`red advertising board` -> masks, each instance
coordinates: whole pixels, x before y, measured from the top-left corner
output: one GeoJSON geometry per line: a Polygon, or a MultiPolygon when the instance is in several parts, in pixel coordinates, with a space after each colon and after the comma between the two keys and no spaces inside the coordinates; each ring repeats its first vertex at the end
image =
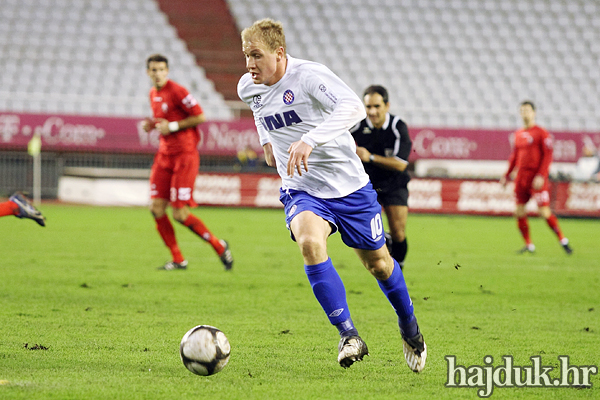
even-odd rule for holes
{"type": "MultiPolygon", "coordinates": [[[[431,128],[410,128],[409,133],[413,142],[413,150],[410,160],[425,159],[489,160],[507,160],[511,150],[509,139],[511,131],[493,130],[440,129],[431,128]]],[[[594,143],[596,148],[600,148],[600,133],[580,132],[550,132],[554,138],[554,151],[553,158],[554,162],[576,163],[582,153],[582,149],[585,141],[594,143]]]]}
{"type": "MultiPolygon", "coordinates": [[[[159,133],[155,131],[147,133],[142,130],[139,119],[130,118],[100,117],[69,115],[13,113],[0,112],[0,149],[25,150],[32,135],[39,134],[42,140],[42,151],[75,151],[141,153],[153,153],[158,146],[159,133]]],[[[409,128],[410,134],[413,141],[413,150],[410,160],[427,159],[484,160],[506,160],[510,152],[509,138],[510,130],[483,130],[420,128],[409,128]]],[[[234,155],[239,151],[249,146],[257,152],[262,152],[258,139],[253,119],[246,118],[233,121],[209,121],[199,126],[201,139],[198,148],[202,155],[234,155]]],[[[554,162],[575,163],[580,156],[584,141],[593,143],[600,149],[600,133],[551,132],[554,137],[554,162]]]]}
{"type": "MultiPolygon", "coordinates": [[[[139,153],[154,153],[158,147],[159,133],[155,130],[148,133],[141,128],[141,120],[133,118],[97,117],[66,115],[11,113],[0,113],[0,149],[25,150],[29,141],[36,134],[40,136],[42,141],[42,151],[69,151],[139,153]]],[[[253,120],[244,119],[230,122],[218,121],[210,121],[199,126],[200,140],[198,148],[201,153],[207,155],[233,155],[249,146],[259,153],[262,153],[253,120]]]]}
{"type": "MultiPolygon", "coordinates": [[[[435,179],[413,179],[409,184],[409,207],[412,212],[491,215],[510,215],[514,212],[515,204],[513,190],[515,185],[511,182],[504,187],[498,181],[484,180],[435,179]]],[[[600,183],[551,182],[550,188],[551,194],[551,207],[557,215],[589,217],[600,217],[600,183]]],[[[527,205],[528,212],[537,213],[537,206],[534,201],[530,201],[527,205]]]]}
{"type": "MultiPolygon", "coordinates": [[[[497,215],[511,215],[515,207],[512,182],[505,186],[500,185],[498,181],[484,180],[436,179],[412,179],[409,184],[409,208],[411,212],[458,214],[497,215]]],[[[197,179],[193,198],[198,204],[207,205],[255,207],[283,207],[279,201],[279,188],[282,182],[277,175],[259,174],[213,174],[201,173],[197,179]]],[[[551,187],[552,208],[558,215],[571,216],[600,217],[600,183],[584,183],[552,182],[551,187]]],[[[526,209],[533,214],[538,210],[535,202],[530,202],[526,209]]]]}

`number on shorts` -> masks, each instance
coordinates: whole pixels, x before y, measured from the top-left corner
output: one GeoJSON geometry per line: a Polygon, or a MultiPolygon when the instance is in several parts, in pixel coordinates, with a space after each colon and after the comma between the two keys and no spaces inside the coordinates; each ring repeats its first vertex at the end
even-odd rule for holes
{"type": "Polygon", "coordinates": [[[382,222],[381,215],[379,212],[370,222],[371,227],[372,237],[373,240],[377,239],[377,237],[381,236],[383,232],[383,226],[382,222]]]}
{"type": "Polygon", "coordinates": [[[179,188],[178,195],[178,199],[182,201],[187,201],[191,199],[192,188],[179,188]]]}
{"type": "Polygon", "coordinates": [[[548,203],[550,200],[550,196],[548,191],[544,190],[545,191],[538,192],[535,196],[538,203],[543,204],[548,203]]]}

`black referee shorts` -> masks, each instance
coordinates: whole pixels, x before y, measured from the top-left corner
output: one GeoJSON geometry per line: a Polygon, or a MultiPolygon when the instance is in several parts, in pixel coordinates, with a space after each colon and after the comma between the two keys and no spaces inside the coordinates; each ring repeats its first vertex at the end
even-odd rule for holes
{"type": "Polygon", "coordinates": [[[378,188],[376,190],[378,197],[378,202],[383,206],[392,206],[396,205],[401,206],[408,206],[408,198],[409,194],[407,186],[402,187],[397,187],[392,189],[388,189],[378,188]]]}

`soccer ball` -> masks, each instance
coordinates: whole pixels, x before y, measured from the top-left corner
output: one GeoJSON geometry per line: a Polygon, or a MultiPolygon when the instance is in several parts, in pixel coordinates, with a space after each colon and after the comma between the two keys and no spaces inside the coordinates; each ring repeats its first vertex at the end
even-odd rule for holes
{"type": "Polygon", "coordinates": [[[228,340],[224,333],[215,327],[207,325],[200,325],[191,329],[183,336],[180,346],[180,355],[183,363],[188,370],[195,374],[205,376],[215,374],[221,371],[229,361],[230,353],[230,345],[228,340]]]}

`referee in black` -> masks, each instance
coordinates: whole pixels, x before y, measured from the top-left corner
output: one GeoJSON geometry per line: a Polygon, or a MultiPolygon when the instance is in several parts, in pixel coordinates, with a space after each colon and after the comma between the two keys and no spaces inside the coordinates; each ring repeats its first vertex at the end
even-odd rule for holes
{"type": "Polygon", "coordinates": [[[382,205],[388,220],[391,242],[390,247],[388,234],[386,237],[391,254],[403,269],[407,248],[406,234],[405,232],[408,213],[408,184],[410,177],[406,170],[412,145],[407,126],[400,118],[389,113],[389,99],[387,90],[383,86],[371,85],[363,92],[363,100],[368,117],[352,128],[351,132],[357,144],[357,154],[361,159],[373,185],[378,195],[378,201],[382,205]]]}

